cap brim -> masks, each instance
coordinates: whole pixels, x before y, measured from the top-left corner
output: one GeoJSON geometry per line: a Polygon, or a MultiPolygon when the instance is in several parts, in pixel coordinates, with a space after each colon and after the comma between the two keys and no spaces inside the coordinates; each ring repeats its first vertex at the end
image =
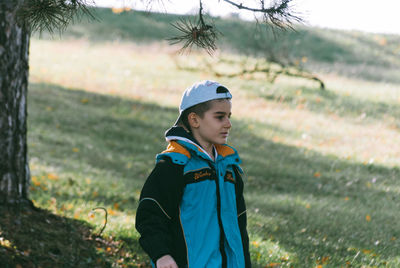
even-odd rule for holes
{"type": "Polygon", "coordinates": [[[181,114],[180,114],[174,124],[174,126],[180,125],[179,124],[181,121],[181,114]]]}

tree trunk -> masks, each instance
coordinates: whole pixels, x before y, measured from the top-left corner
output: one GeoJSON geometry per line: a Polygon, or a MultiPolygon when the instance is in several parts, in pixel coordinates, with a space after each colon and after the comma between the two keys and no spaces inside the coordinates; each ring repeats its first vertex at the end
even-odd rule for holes
{"type": "Polygon", "coordinates": [[[0,0],[0,203],[19,204],[29,202],[28,194],[30,182],[30,173],[27,154],[27,94],[29,67],[28,63],[30,34],[26,27],[17,25],[16,9],[21,0],[0,0]]]}

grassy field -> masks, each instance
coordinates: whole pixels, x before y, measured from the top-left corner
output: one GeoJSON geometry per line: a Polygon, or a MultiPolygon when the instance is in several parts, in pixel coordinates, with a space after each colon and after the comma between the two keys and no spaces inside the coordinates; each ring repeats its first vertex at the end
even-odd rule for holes
{"type": "MultiPolygon", "coordinates": [[[[27,267],[148,267],[148,259],[138,245],[138,235],[134,228],[135,214],[141,187],[154,164],[155,155],[165,148],[164,132],[176,120],[181,92],[194,82],[203,79],[215,79],[226,85],[233,94],[233,127],[229,143],[239,150],[245,172],[245,194],[248,210],[248,225],[252,260],[255,267],[400,267],[400,231],[399,227],[400,175],[400,83],[394,79],[386,79],[382,69],[363,63],[310,61],[310,66],[326,82],[327,90],[322,92],[314,82],[301,79],[280,77],[274,85],[261,79],[217,78],[206,72],[191,72],[180,70],[174,64],[175,47],[167,47],[164,43],[136,44],[129,40],[117,41],[72,39],[61,41],[32,39],[30,55],[29,119],[28,143],[32,178],[31,197],[35,205],[43,209],[41,219],[25,215],[22,221],[32,227],[18,238],[0,239],[0,255],[5,250],[15,257],[4,260],[13,268],[17,264],[27,267]],[[341,64],[352,67],[358,75],[368,68],[378,68],[374,80],[359,76],[342,75],[341,64]],[[104,212],[96,207],[104,207],[108,212],[107,226],[101,237],[95,238],[104,223],[104,212]]],[[[387,56],[387,60],[394,63],[385,67],[395,74],[398,59],[387,56]]],[[[184,61],[208,56],[195,53],[181,56],[184,61]]]]}
{"type": "MultiPolygon", "coordinates": [[[[226,51],[253,56],[262,57],[266,51],[271,51],[275,54],[282,55],[294,61],[298,61],[307,69],[338,73],[342,76],[367,80],[400,83],[400,76],[398,72],[400,65],[400,35],[369,34],[355,31],[342,31],[327,29],[306,27],[301,25],[296,25],[296,31],[286,31],[282,32],[276,31],[276,37],[269,27],[263,27],[233,18],[210,18],[209,21],[213,23],[221,33],[217,42],[218,46],[226,51]]],[[[63,34],[63,38],[82,38],[97,42],[101,41],[133,42],[143,44],[151,42],[159,42],[168,43],[167,39],[180,34],[169,24],[179,20],[182,16],[133,11],[129,11],[118,14],[114,14],[110,9],[95,9],[94,13],[98,20],[94,22],[83,19],[80,23],[70,26],[63,34]]],[[[195,20],[190,16],[185,16],[186,19],[195,20]]],[[[48,34],[44,34],[43,38],[49,38],[48,34]]],[[[53,38],[59,38],[56,34],[53,38]]]]}

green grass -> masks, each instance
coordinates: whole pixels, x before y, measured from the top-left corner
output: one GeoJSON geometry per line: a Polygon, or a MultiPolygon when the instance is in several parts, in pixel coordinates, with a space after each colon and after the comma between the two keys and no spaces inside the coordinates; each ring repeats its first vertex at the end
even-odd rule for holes
{"type": "MultiPolygon", "coordinates": [[[[301,62],[304,67],[312,71],[317,71],[322,69],[326,72],[334,72],[344,76],[375,81],[394,82],[399,83],[400,51],[400,35],[371,34],[354,31],[343,31],[308,27],[301,25],[295,25],[296,31],[278,31],[274,34],[269,27],[235,19],[223,19],[218,17],[210,19],[221,33],[218,43],[219,47],[236,53],[262,57],[265,50],[270,51],[275,55],[281,55],[301,62]]],[[[97,42],[107,41],[144,43],[153,42],[160,42],[168,43],[167,39],[180,34],[170,24],[176,22],[182,17],[177,15],[131,11],[115,14],[110,9],[104,8],[92,9],[98,21],[90,21],[84,19],[68,28],[63,34],[64,38],[82,38],[97,42]]],[[[193,20],[194,16],[185,16],[185,18],[193,20]]],[[[42,37],[49,38],[48,34],[44,33],[42,37]]]]}
{"type": "MultiPolygon", "coordinates": [[[[30,213],[1,210],[0,227],[0,262],[6,267],[96,267],[149,267],[149,261],[137,242],[139,234],[134,230],[135,214],[141,187],[154,165],[155,155],[165,148],[164,132],[175,121],[182,90],[196,80],[215,79],[228,86],[233,94],[233,128],[229,142],[239,150],[245,172],[245,196],[247,203],[251,254],[254,267],[400,267],[400,239],[398,205],[399,201],[400,151],[396,145],[400,143],[400,101],[399,80],[387,78],[386,69],[397,75],[398,57],[394,53],[396,37],[387,36],[386,46],[380,45],[369,35],[313,29],[289,35],[301,40],[296,51],[298,57],[307,57],[309,66],[326,82],[327,91],[321,91],[315,83],[307,80],[281,77],[273,85],[260,78],[218,78],[205,71],[193,72],[179,70],[171,57],[175,50],[158,43],[145,46],[130,42],[134,39],[141,42],[158,40],[174,16],[127,13],[115,16],[108,10],[98,10],[104,17],[104,24],[79,25],[69,31],[80,31],[81,35],[66,33],[70,37],[98,38],[91,41],[71,39],[60,41],[31,39],[28,139],[32,183],[30,196],[40,211],[30,213]],[[158,25],[147,39],[137,30],[144,22],[132,24],[134,18],[158,25]],[[95,207],[104,207],[108,212],[107,226],[101,237],[97,236],[103,226],[104,212],[95,207]],[[360,74],[367,66],[375,70],[376,80],[360,74]],[[359,51],[374,57],[376,64],[360,56],[359,51]],[[354,68],[354,75],[341,75],[347,68],[354,68]]],[[[216,20],[221,26],[236,29],[250,25],[242,22],[216,20]]],[[[199,54],[181,55],[183,61],[202,60],[206,56],[199,54]]],[[[233,30],[228,30],[228,35],[239,34],[233,30]]],[[[227,51],[221,56],[232,57],[227,51]]]]}
{"type": "MultiPolygon", "coordinates": [[[[253,262],[261,266],[271,263],[280,263],[284,266],[313,267],[324,258],[325,267],[337,267],[350,261],[352,267],[358,267],[362,265],[395,267],[400,264],[398,255],[400,234],[395,224],[398,220],[399,189],[397,179],[400,175],[400,168],[342,160],[333,155],[326,156],[312,150],[281,144],[262,137],[254,131],[269,127],[259,123],[252,129],[248,120],[235,120],[231,143],[237,145],[243,159],[246,172],[246,196],[249,213],[249,229],[253,262]],[[366,221],[367,214],[372,218],[366,221]]],[[[106,235],[125,243],[127,252],[132,255],[139,254],[141,261],[145,258],[136,241],[138,236],[134,229],[134,216],[140,189],[154,162],[154,155],[164,149],[163,132],[176,118],[176,109],[138,101],[69,89],[47,84],[30,84],[30,132],[29,139],[32,174],[34,178],[31,194],[36,205],[64,217],[81,219],[91,224],[94,231],[99,231],[103,218],[99,211],[94,218],[89,217],[91,209],[100,206],[107,208],[110,212],[106,235]]],[[[286,134],[276,125],[274,131],[286,134]]],[[[117,260],[108,257],[109,262],[117,260]]],[[[127,262],[134,266],[135,261],[127,262]]]]}

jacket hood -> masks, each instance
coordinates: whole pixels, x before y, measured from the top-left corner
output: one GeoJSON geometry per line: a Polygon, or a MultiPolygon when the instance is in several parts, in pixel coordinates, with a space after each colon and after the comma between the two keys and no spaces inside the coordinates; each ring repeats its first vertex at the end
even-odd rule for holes
{"type": "MultiPolygon", "coordinates": [[[[182,127],[178,126],[173,126],[165,132],[165,137],[169,144],[167,149],[158,156],[160,156],[166,153],[177,153],[183,156],[184,155],[190,159],[190,154],[188,150],[194,152],[200,156],[207,158],[210,158],[208,154],[204,150],[196,139],[182,127]]],[[[226,144],[222,145],[218,144],[214,144],[216,151],[216,159],[220,159],[218,157],[227,158],[225,157],[232,158],[235,164],[240,164],[241,161],[236,150],[232,147],[226,144]]]]}
{"type": "Polygon", "coordinates": [[[199,142],[188,132],[182,127],[180,126],[173,126],[165,132],[165,137],[168,142],[169,142],[172,140],[184,140],[186,139],[191,141],[196,144],[196,145],[201,147],[199,142]]]}

